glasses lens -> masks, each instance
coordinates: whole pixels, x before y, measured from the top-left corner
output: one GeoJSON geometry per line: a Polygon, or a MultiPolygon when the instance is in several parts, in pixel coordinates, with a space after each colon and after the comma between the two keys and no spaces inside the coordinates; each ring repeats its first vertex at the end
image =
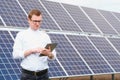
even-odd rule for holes
{"type": "Polygon", "coordinates": [[[42,21],[40,20],[31,20],[32,22],[37,23],[37,22],[40,23],[42,21]]]}

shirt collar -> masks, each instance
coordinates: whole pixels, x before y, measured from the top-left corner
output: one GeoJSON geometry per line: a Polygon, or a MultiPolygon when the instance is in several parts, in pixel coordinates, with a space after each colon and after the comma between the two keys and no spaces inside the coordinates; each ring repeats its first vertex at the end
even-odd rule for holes
{"type": "Polygon", "coordinates": [[[39,28],[38,30],[34,30],[29,27],[28,30],[32,32],[39,32],[39,28]]]}

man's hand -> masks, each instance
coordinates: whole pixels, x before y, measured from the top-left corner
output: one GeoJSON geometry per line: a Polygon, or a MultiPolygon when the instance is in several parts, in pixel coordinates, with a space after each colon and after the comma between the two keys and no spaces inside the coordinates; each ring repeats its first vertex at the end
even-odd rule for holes
{"type": "Polygon", "coordinates": [[[51,53],[51,47],[49,45],[48,49],[43,49],[41,53],[42,54],[45,56],[46,56],[50,55],[48,54],[51,53]]]}
{"type": "Polygon", "coordinates": [[[32,51],[30,52],[35,53],[42,53],[43,50],[45,50],[45,48],[35,48],[30,50],[32,51]]]}
{"type": "Polygon", "coordinates": [[[54,56],[51,51],[51,47],[49,45],[48,49],[43,50],[41,54],[41,55],[48,56],[51,60],[54,56]]]}
{"type": "Polygon", "coordinates": [[[45,48],[33,48],[35,49],[30,49],[25,51],[24,54],[25,58],[26,57],[31,54],[38,53],[42,53],[43,50],[45,50],[45,48]]]}
{"type": "Polygon", "coordinates": [[[28,50],[27,49],[24,53],[25,57],[26,57],[31,54],[38,53],[42,55],[47,56],[52,59],[54,56],[51,51],[51,48],[50,45],[48,49],[42,48],[36,48],[28,50]]]}

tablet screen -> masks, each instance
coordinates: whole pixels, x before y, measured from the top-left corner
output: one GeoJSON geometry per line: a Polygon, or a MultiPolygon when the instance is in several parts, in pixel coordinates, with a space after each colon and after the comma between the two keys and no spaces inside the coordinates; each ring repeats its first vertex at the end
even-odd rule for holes
{"type": "Polygon", "coordinates": [[[52,52],[57,45],[57,43],[50,43],[48,44],[47,44],[45,48],[48,49],[50,48],[52,52]]]}

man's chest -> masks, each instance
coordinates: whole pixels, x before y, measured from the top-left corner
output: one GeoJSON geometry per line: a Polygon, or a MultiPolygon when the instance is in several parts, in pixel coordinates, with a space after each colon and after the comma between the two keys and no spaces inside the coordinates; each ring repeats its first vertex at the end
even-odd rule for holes
{"type": "Polygon", "coordinates": [[[34,48],[35,47],[44,47],[48,42],[48,38],[46,36],[40,35],[31,35],[27,36],[29,35],[24,35],[23,41],[23,45],[26,47],[34,48]]]}

